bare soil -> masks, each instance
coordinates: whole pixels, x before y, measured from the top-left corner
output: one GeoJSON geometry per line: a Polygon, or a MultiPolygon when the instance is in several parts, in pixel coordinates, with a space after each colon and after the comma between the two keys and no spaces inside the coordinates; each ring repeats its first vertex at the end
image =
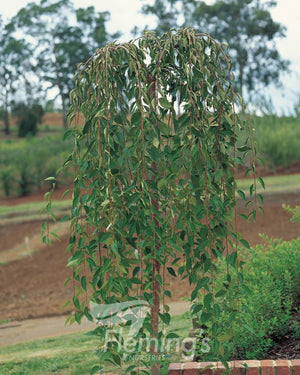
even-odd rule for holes
{"type": "Polygon", "coordinates": [[[281,359],[289,359],[287,360],[295,359],[299,359],[300,357],[300,342],[299,338],[295,338],[292,336],[287,336],[283,338],[272,347],[265,355],[265,359],[270,359],[274,360],[281,359]]]}
{"type": "MultiPolygon", "coordinates": [[[[0,321],[7,320],[21,320],[25,319],[66,314],[72,310],[71,306],[61,309],[65,302],[73,297],[73,287],[71,282],[63,288],[64,281],[71,276],[71,272],[66,266],[69,256],[65,250],[68,244],[69,233],[65,233],[59,241],[50,246],[40,245],[39,249],[31,254],[18,260],[14,260],[0,266],[0,321]]],[[[283,203],[289,204],[293,206],[300,204],[300,193],[286,195],[282,194],[265,197],[265,216],[258,215],[256,223],[248,223],[241,219],[237,219],[237,229],[252,246],[266,241],[259,235],[262,233],[271,238],[281,238],[286,241],[300,236],[300,226],[290,222],[290,214],[281,208],[283,203]]],[[[0,227],[0,254],[6,250],[26,242],[26,237],[30,239],[39,234],[41,223],[37,222],[28,223],[5,226],[0,227]]],[[[170,279],[174,302],[188,296],[188,284],[170,279]]],[[[41,198],[40,196],[10,199],[5,204],[14,204],[41,198]]],[[[57,192],[58,197],[61,192],[57,192]]]]}
{"type": "MultiPolygon", "coordinates": [[[[285,335],[285,336],[275,340],[275,344],[265,355],[265,359],[274,359],[272,360],[281,359],[289,359],[287,360],[296,359],[300,359],[300,338],[295,336],[292,326],[290,332],[285,335]]],[[[293,319],[294,323],[300,324],[300,311],[296,309],[293,313],[293,319]]]]}

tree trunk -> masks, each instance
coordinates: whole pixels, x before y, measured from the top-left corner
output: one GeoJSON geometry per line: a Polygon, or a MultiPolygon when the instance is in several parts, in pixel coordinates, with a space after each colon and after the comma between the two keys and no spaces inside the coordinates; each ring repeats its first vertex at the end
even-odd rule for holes
{"type": "MultiPolygon", "coordinates": [[[[159,323],[160,296],[160,285],[157,276],[160,272],[160,264],[156,258],[157,251],[159,250],[159,244],[156,235],[155,238],[155,245],[153,257],[152,274],[153,301],[153,305],[151,307],[151,323],[153,328],[154,334],[154,342],[158,343],[159,323]]],[[[156,356],[156,361],[154,365],[151,370],[152,375],[160,375],[159,358],[159,354],[158,345],[153,344],[151,348],[151,354],[156,356]]],[[[151,203],[156,211],[158,211],[158,203],[157,199],[152,199],[151,203]]],[[[157,172],[157,166],[155,162],[153,162],[152,167],[154,174],[152,177],[153,181],[157,172]]],[[[154,215],[155,228],[159,227],[158,221],[154,215]]]]}
{"type": "Polygon", "coordinates": [[[66,129],[68,128],[67,117],[66,119],[67,114],[65,101],[64,98],[63,93],[61,94],[62,100],[62,108],[63,124],[64,128],[66,129]]]}
{"type": "MultiPolygon", "coordinates": [[[[61,98],[62,103],[62,107],[63,125],[66,130],[68,126],[66,116],[67,113],[66,108],[65,96],[64,94],[63,85],[60,78],[59,70],[56,62],[55,64],[55,68],[57,80],[57,85],[59,90],[59,94],[61,98]]],[[[55,47],[53,52],[54,54],[55,56],[55,47]]]]}
{"type": "Polygon", "coordinates": [[[244,65],[241,61],[239,64],[239,93],[242,97],[243,95],[244,78],[244,65]]]}
{"type": "MultiPolygon", "coordinates": [[[[155,246],[153,250],[152,280],[153,298],[153,303],[151,307],[151,322],[154,333],[153,336],[154,341],[154,345],[151,345],[150,351],[151,355],[156,356],[156,360],[154,364],[151,369],[151,375],[160,375],[159,356],[158,340],[159,332],[159,321],[160,299],[160,285],[157,276],[160,272],[160,264],[156,258],[157,250],[158,252],[159,246],[157,236],[155,236],[155,246]]],[[[150,99],[156,96],[156,91],[155,78],[150,75],[148,78],[149,88],[149,95],[150,99]]],[[[157,164],[153,161],[151,166],[153,171],[152,180],[155,180],[157,173],[157,164]]],[[[151,198],[151,203],[157,213],[159,208],[158,203],[158,198],[151,198]]],[[[154,217],[155,227],[158,228],[159,224],[155,213],[154,217]]],[[[156,109],[151,107],[150,112],[156,109]]]]}
{"type": "Polygon", "coordinates": [[[3,116],[3,120],[4,124],[5,134],[8,135],[10,134],[10,127],[9,114],[7,109],[4,109],[3,116]]]}

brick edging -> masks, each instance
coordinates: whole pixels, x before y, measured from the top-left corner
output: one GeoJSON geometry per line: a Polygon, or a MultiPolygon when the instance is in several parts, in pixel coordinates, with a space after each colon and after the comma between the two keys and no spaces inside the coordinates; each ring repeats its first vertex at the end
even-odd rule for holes
{"type": "MultiPolygon", "coordinates": [[[[281,359],[279,360],[256,360],[234,361],[228,362],[229,367],[234,375],[300,375],[300,359],[287,360],[281,359]]],[[[226,371],[224,365],[220,362],[188,362],[184,363],[171,363],[168,370],[168,375],[220,375],[226,371]]]]}

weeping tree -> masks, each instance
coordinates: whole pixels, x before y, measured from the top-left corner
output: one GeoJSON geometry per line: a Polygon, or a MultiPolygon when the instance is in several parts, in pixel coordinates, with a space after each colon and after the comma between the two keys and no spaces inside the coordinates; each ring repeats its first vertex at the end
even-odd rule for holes
{"type": "MultiPolygon", "coordinates": [[[[191,310],[208,328],[212,344],[211,355],[226,361],[220,331],[227,342],[234,341],[230,321],[226,332],[217,324],[221,313],[221,302],[226,296],[232,311],[236,311],[236,293],[241,278],[231,278],[228,270],[234,268],[239,272],[240,263],[237,251],[238,236],[234,224],[236,196],[235,168],[247,158],[249,166],[245,173],[254,175],[254,182],[250,187],[248,206],[253,205],[247,216],[256,216],[256,189],[254,149],[250,138],[238,144],[238,137],[244,126],[236,111],[236,98],[232,87],[231,62],[224,47],[206,34],[196,34],[191,28],[166,33],[159,37],[150,32],[137,40],[123,44],[110,44],[98,50],[95,55],[79,67],[75,79],[75,89],[70,93],[71,104],[68,116],[71,127],[66,134],[74,137],[74,150],[65,163],[74,167],[73,203],[70,216],[72,229],[68,249],[71,254],[68,264],[73,273],[75,314],[68,320],[80,322],[83,315],[92,320],[89,304],[111,305],[135,300],[144,301],[150,306],[136,334],[131,351],[137,353],[148,348],[140,345],[139,338],[151,340],[149,355],[129,363],[128,372],[159,374],[163,341],[175,335],[164,337],[163,328],[171,321],[166,299],[172,296],[167,283],[168,274],[187,280],[191,286],[189,298],[192,304],[191,310]],[[227,264],[227,275],[222,286],[215,285],[214,276],[218,272],[221,260],[227,264]]],[[[125,340],[118,335],[104,349],[103,342],[98,351],[100,367],[107,361],[119,365],[127,359],[120,347],[125,340]]],[[[108,329],[104,324],[93,331],[104,340],[108,329]]],[[[247,241],[241,240],[243,245],[248,246],[247,241]]],[[[237,192],[246,199],[242,191],[237,192]]]]}

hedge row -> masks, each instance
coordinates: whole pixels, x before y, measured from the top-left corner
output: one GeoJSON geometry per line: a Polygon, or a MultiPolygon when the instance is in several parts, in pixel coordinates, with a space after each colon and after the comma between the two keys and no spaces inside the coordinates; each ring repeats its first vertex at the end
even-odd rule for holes
{"type": "Polygon", "coordinates": [[[295,164],[299,164],[300,158],[300,147],[299,143],[300,135],[300,118],[290,117],[263,116],[263,117],[253,117],[254,131],[254,136],[256,140],[259,153],[260,153],[266,165],[276,170],[279,167],[287,168],[295,164]]]}
{"type": "MultiPolygon", "coordinates": [[[[71,141],[63,141],[61,135],[43,138],[30,138],[22,140],[9,140],[0,142],[0,174],[1,196],[24,196],[39,191],[39,192],[47,190],[50,184],[43,180],[50,176],[55,176],[58,169],[71,151],[71,141]]],[[[69,177],[66,173],[61,180],[67,182],[69,177]]]]}
{"type": "MultiPolygon", "coordinates": [[[[300,322],[295,318],[295,314],[300,308],[300,238],[288,242],[273,240],[266,244],[258,246],[254,249],[239,249],[239,256],[245,263],[242,268],[243,282],[236,271],[224,263],[223,272],[214,275],[216,289],[225,285],[229,285],[228,294],[219,298],[215,303],[223,306],[218,318],[218,326],[224,327],[216,333],[216,339],[224,344],[224,356],[226,360],[239,359],[263,359],[269,349],[286,336],[291,336],[300,339],[300,322]],[[230,323],[232,314],[236,316],[231,328],[230,323]],[[227,334],[230,327],[232,336],[227,334]],[[226,277],[229,270],[230,278],[226,277]]],[[[200,352],[197,357],[197,361],[212,361],[216,360],[210,353],[204,354],[200,352]]],[[[211,345],[215,339],[211,337],[211,345]]],[[[208,326],[208,332],[213,332],[208,326]]],[[[199,319],[201,324],[201,315],[199,319]]]]}

